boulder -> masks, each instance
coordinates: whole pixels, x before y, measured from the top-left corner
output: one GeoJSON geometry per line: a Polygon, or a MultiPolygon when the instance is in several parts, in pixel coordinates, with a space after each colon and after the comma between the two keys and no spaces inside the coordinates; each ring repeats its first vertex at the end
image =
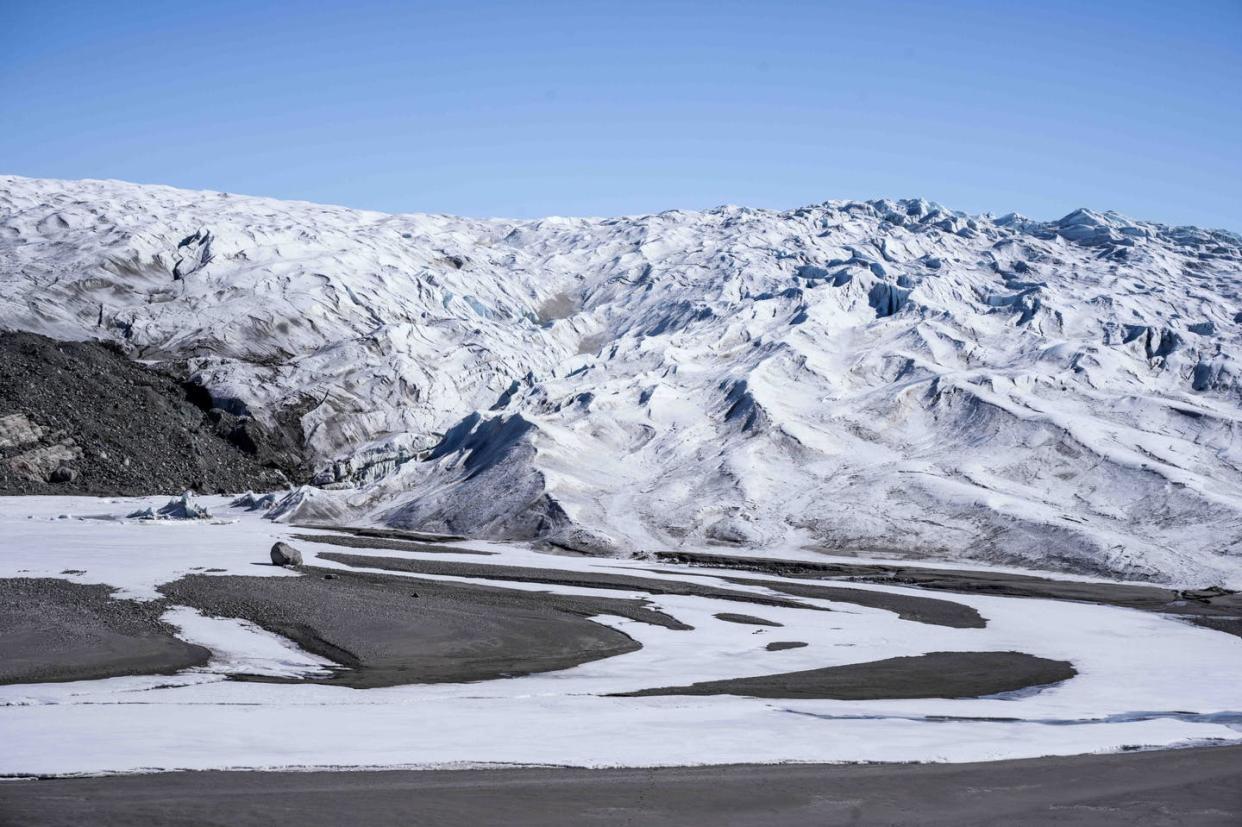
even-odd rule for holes
{"type": "Polygon", "coordinates": [[[59,465],[52,473],[49,480],[54,483],[67,483],[75,481],[78,477],[78,472],[74,469],[66,465],[59,465]]]}
{"type": "Polygon", "coordinates": [[[300,551],[285,543],[281,542],[277,542],[271,547],[270,555],[272,564],[279,566],[297,566],[302,565],[303,559],[300,551]]]}

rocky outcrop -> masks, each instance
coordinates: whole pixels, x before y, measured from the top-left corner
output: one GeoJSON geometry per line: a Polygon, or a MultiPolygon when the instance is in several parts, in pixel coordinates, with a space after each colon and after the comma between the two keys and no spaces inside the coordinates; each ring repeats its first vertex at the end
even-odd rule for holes
{"type": "Polygon", "coordinates": [[[114,348],[93,342],[60,342],[31,333],[0,333],[0,494],[62,494],[137,495],[177,491],[228,492],[285,488],[289,479],[278,467],[265,466],[256,452],[252,454],[217,433],[216,424],[190,400],[179,378],[134,362],[114,348]]]}
{"type": "Polygon", "coordinates": [[[82,451],[68,438],[54,444],[29,450],[8,458],[4,462],[8,475],[32,484],[72,482],[77,477],[70,464],[82,457],[82,451]]]}

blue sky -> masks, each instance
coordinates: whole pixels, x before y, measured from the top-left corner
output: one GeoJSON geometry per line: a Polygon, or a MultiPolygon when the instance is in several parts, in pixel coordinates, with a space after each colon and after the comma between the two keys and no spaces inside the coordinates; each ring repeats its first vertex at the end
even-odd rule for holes
{"type": "Polygon", "coordinates": [[[372,209],[509,216],[622,214],[733,203],[781,209],[829,199],[920,196],[971,212],[1015,210],[1046,219],[1085,205],[1168,222],[1242,229],[1242,2],[1167,2],[711,2],[205,3],[69,2],[0,1],[0,172],[43,177],[98,177],[318,201],[372,209]]]}

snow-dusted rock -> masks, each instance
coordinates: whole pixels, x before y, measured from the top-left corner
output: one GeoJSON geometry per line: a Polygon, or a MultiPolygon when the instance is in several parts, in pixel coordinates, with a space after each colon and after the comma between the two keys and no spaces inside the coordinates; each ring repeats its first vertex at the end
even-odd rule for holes
{"type": "Polygon", "coordinates": [[[112,339],[143,359],[185,359],[220,409],[299,425],[324,487],[293,492],[272,510],[282,520],[369,523],[482,537],[562,541],[613,552],[719,543],[756,548],[917,553],[1201,585],[1238,580],[1242,547],[1242,458],[1236,436],[1242,419],[1236,361],[1242,349],[1242,239],[1230,232],[1171,227],[1083,209],[1054,222],[966,215],[923,201],[834,202],[783,212],[733,207],[612,219],[476,220],[428,215],[389,215],[308,204],[97,181],[67,182],[0,177],[0,324],[61,337],[112,339]]]}

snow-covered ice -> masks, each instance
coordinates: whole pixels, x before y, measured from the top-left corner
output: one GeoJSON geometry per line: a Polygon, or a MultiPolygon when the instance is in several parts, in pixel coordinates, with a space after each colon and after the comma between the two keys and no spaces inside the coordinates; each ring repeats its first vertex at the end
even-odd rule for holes
{"type": "Polygon", "coordinates": [[[320,483],[284,504],[288,519],[336,518],[496,539],[540,539],[598,553],[731,542],[746,548],[909,553],[1193,585],[1241,585],[1242,476],[1237,434],[1242,415],[1235,359],[1242,344],[1242,239],[1230,232],[1166,226],[1082,209],[1054,222],[966,215],[922,201],[833,202],[782,212],[734,207],[609,219],[475,220],[433,215],[387,215],[326,206],[104,181],[65,182],[0,176],[0,325],[61,337],[114,339],[143,360],[185,359],[220,406],[269,418],[295,407],[320,483]]]}

